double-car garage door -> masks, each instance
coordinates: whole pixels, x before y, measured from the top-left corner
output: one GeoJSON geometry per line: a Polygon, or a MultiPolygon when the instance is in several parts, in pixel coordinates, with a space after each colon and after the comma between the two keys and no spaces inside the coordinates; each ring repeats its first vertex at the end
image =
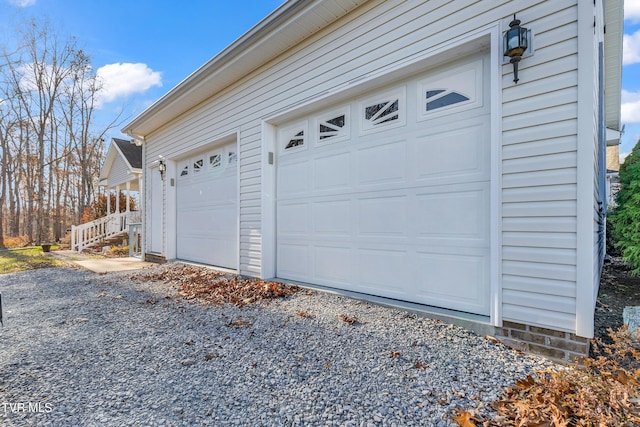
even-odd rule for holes
{"type": "Polygon", "coordinates": [[[355,100],[339,104],[278,126],[276,241],[277,277],[484,315],[489,314],[490,207],[490,110],[485,57],[474,57],[367,93],[355,100]]]}

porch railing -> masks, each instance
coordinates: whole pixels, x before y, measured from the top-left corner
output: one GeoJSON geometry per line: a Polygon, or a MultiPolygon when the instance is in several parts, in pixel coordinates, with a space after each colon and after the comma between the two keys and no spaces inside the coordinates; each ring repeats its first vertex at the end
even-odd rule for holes
{"type": "Polygon", "coordinates": [[[114,213],[87,223],[71,227],[71,249],[75,251],[81,251],[89,247],[100,243],[104,243],[107,239],[126,233],[128,230],[128,224],[133,223],[139,223],[141,219],[140,211],[114,213]]]}

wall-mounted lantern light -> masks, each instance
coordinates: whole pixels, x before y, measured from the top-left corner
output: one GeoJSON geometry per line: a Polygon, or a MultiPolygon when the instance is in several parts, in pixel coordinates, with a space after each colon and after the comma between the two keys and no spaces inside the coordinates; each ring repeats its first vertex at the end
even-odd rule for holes
{"type": "Polygon", "coordinates": [[[166,171],[166,165],[164,160],[162,159],[160,159],[158,163],[158,169],[160,173],[162,181],[163,179],[164,181],[164,175],[166,171]]]}
{"type": "Polygon", "coordinates": [[[519,79],[518,76],[518,64],[522,57],[523,53],[527,50],[528,44],[528,29],[520,26],[521,21],[517,19],[514,13],[514,19],[509,23],[510,28],[504,35],[504,56],[511,57],[510,61],[513,65],[514,71],[514,82],[517,83],[519,79]]]}

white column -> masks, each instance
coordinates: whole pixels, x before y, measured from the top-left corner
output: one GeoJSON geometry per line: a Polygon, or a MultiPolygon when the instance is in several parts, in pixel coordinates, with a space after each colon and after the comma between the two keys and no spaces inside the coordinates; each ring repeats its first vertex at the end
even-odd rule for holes
{"type": "Polygon", "coordinates": [[[108,187],[106,191],[107,209],[107,216],[111,214],[111,205],[110,201],[111,189],[109,188],[108,187]]]}
{"type": "Polygon", "coordinates": [[[130,184],[129,180],[126,184],[126,192],[127,190],[126,199],[126,209],[125,209],[127,213],[130,211],[130,184]]]}
{"type": "Polygon", "coordinates": [[[115,212],[118,213],[120,212],[120,205],[119,201],[120,185],[116,186],[116,208],[115,212]]]}

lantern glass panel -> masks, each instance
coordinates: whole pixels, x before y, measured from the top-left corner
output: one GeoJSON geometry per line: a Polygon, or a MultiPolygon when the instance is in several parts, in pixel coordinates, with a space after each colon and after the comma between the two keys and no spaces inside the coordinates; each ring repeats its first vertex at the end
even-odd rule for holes
{"type": "Polygon", "coordinates": [[[513,57],[516,56],[521,56],[527,48],[527,29],[520,27],[515,27],[509,29],[504,36],[505,56],[513,57]]]}

